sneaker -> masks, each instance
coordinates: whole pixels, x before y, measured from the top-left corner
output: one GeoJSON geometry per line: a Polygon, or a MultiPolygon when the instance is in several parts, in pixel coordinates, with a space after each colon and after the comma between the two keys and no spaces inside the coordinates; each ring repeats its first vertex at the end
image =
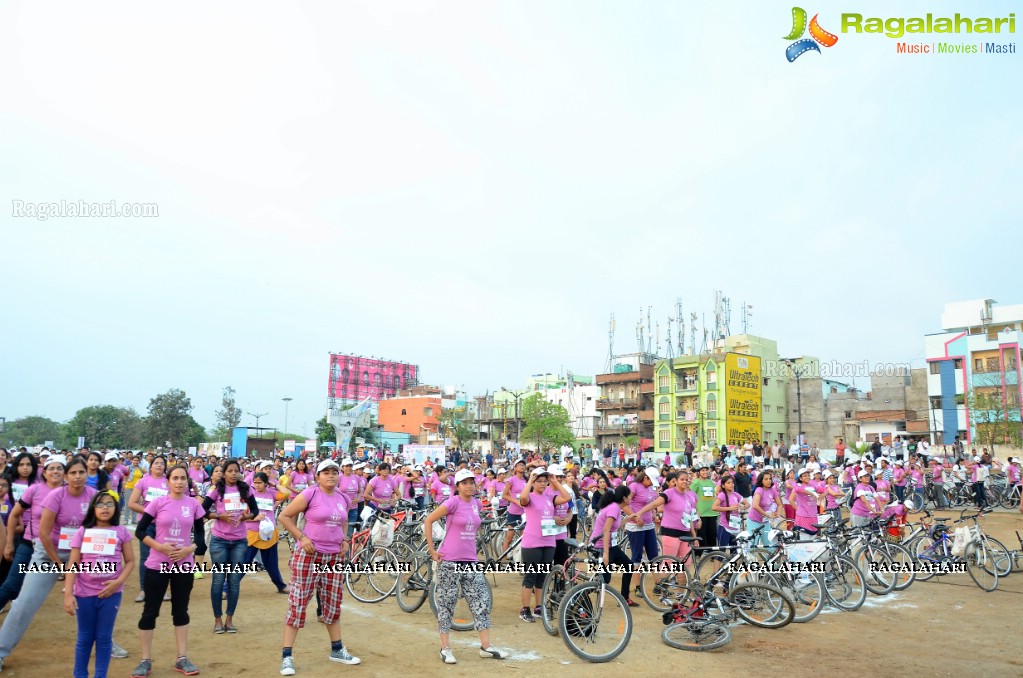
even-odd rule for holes
{"type": "Polygon", "coordinates": [[[144,602],[145,598],[144,592],[140,592],[136,597],[134,600],[135,603],[140,603],[144,602]]]}
{"type": "Polygon", "coordinates": [[[193,575],[194,579],[200,580],[204,578],[204,576],[202,572],[197,570],[193,572],[193,575]]]}
{"type": "Polygon", "coordinates": [[[142,659],[130,676],[133,678],[145,678],[150,675],[152,668],[152,660],[148,659],[142,659]]]}
{"type": "Polygon", "coordinates": [[[111,650],[111,657],[116,659],[120,659],[127,658],[129,654],[124,648],[113,642],[111,650]]]}
{"type": "Polygon", "coordinates": [[[535,623],[535,618],[532,612],[529,607],[525,607],[520,610],[520,618],[525,622],[531,623],[535,623]]]}
{"type": "Polygon", "coordinates": [[[449,648],[442,648],[440,651],[440,656],[445,664],[456,664],[457,661],[453,654],[452,650],[449,648]]]}
{"type": "Polygon", "coordinates": [[[356,665],[361,664],[361,659],[350,654],[346,648],[342,647],[340,650],[332,651],[328,660],[349,665],[356,665]]]}
{"type": "Polygon", "coordinates": [[[190,676],[199,674],[200,672],[199,668],[195,665],[186,657],[181,657],[175,662],[174,669],[182,674],[190,676]]]}
{"type": "Polygon", "coordinates": [[[510,656],[508,652],[500,650],[492,646],[487,648],[482,648],[481,646],[479,653],[482,658],[504,659],[510,656]]]}
{"type": "Polygon", "coordinates": [[[542,617],[542,606],[538,606],[533,609],[533,613],[534,617],[542,617]]]}
{"type": "Polygon", "coordinates": [[[236,634],[238,631],[236,627],[232,624],[227,624],[224,628],[227,633],[232,634],[236,634]]]}
{"type": "Polygon", "coordinates": [[[216,634],[223,634],[227,631],[226,630],[224,626],[220,624],[216,624],[213,631],[216,634]]]}
{"type": "Polygon", "coordinates": [[[635,602],[630,598],[626,600],[629,607],[639,607],[639,604],[635,602]]]}
{"type": "Polygon", "coordinates": [[[282,659],[280,671],[280,675],[285,676],[291,676],[295,675],[296,671],[295,670],[293,657],[289,656],[282,659]]]}

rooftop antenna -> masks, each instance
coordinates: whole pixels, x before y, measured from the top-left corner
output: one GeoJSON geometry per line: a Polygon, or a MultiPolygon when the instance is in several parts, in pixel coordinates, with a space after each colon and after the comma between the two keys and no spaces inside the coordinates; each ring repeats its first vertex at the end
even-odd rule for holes
{"type": "MultiPolygon", "coordinates": [[[[651,353],[651,342],[653,339],[653,334],[651,326],[651,314],[652,306],[648,305],[647,312],[647,319],[646,326],[647,340],[646,353],[651,353]]],[[[641,351],[643,350],[641,347],[641,351]]]]}
{"type": "Polygon", "coordinates": [[[697,314],[694,312],[690,314],[690,355],[697,355],[695,343],[697,328],[696,326],[698,317],[697,314]]]}
{"type": "Polygon", "coordinates": [[[707,344],[708,336],[708,332],[706,324],[705,313],[702,320],[703,330],[703,338],[702,345],[700,351],[701,354],[706,353],[708,348],[708,342],[707,344]]]}
{"type": "Polygon", "coordinates": [[[659,356],[661,352],[660,333],[660,328],[659,321],[655,323],[655,332],[656,340],[655,344],[656,354],[659,356]]]}
{"type": "Polygon", "coordinates": [[[722,332],[720,337],[722,340],[731,335],[730,327],[731,309],[731,299],[727,297],[722,297],[723,308],[722,309],[722,332]]]}
{"type": "MultiPolygon", "coordinates": [[[[682,306],[682,300],[680,297],[676,299],[676,309],[675,314],[678,323],[677,340],[677,347],[679,356],[685,355],[685,341],[684,316],[682,306]]],[[[670,342],[670,327],[669,329],[669,344],[670,342]]]]}
{"type": "Polygon", "coordinates": [[[610,314],[608,338],[609,340],[609,350],[607,364],[606,373],[611,373],[613,367],[614,355],[614,337],[616,325],[614,313],[610,314]]]}
{"type": "Polygon", "coordinates": [[[743,333],[748,334],[752,329],[752,318],[753,314],[752,312],[753,306],[743,303],[742,311],[743,311],[742,321],[743,325],[743,333]]]}
{"type": "Polygon", "coordinates": [[[640,311],[640,317],[637,323],[636,328],[636,334],[638,345],[638,351],[642,353],[644,350],[644,337],[643,314],[643,310],[641,306],[640,311]]]}
{"type": "Polygon", "coordinates": [[[666,353],[665,357],[670,359],[674,357],[674,347],[672,341],[671,330],[671,326],[675,319],[674,317],[669,316],[667,320],[666,331],[666,353]]]}

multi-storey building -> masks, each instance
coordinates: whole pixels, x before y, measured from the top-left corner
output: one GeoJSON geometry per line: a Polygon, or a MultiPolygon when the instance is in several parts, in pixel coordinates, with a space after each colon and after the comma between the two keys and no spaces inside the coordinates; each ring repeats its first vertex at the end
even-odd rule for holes
{"type": "Polygon", "coordinates": [[[596,427],[595,436],[597,446],[625,444],[649,447],[653,438],[654,422],[653,400],[654,386],[654,365],[658,359],[655,355],[643,352],[614,357],[611,373],[596,375],[596,383],[601,391],[595,407],[600,413],[600,420],[596,427]]]}

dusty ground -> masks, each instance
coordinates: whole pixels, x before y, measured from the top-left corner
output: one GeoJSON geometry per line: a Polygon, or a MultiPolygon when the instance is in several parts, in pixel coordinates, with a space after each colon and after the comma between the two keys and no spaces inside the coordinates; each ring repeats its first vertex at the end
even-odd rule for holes
{"type": "MultiPolygon", "coordinates": [[[[868,596],[867,604],[855,614],[826,610],[815,621],[774,631],[734,626],[732,643],[710,653],[684,653],[662,644],[660,616],[645,606],[634,609],[635,630],[628,648],[617,660],[605,665],[589,665],[575,658],[557,637],[548,636],[539,623],[528,625],[517,619],[517,581],[505,574],[495,589],[494,643],[513,652],[513,658],[502,662],[480,659],[475,652],[476,634],[453,634],[453,645],[460,664],[451,667],[440,664],[435,621],[427,605],[411,616],[400,611],[392,599],[375,606],[346,601],[342,622],[347,646],[364,661],[360,667],[350,667],[329,663],[326,631],[314,621],[300,634],[295,650],[298,675],[312,678],[350,674],[368,676],[526,676],[557,668],[562,675],[583,677],[628,670],[633,675],[651,675],[680,660],[703,676],[741,675],[766,662],[792,676],[815,676],[825,672],[849,670],[866,656],[884,659],[886,674],[923,676],[1023,676],[1023,625],[1018,614],[1023,602],[1023,572],[1001,580],[998,591],[984,594],[965,574],[936,578],[883,598],[868,596]]],[[[192,621],[189,654],[205,676],[278,676],[280,635],[287,597],[276,594],[266,575],[245,578],[236,622],[238,635],[213,635],[209,596],[210,576],[196,583],[191,606],[192,621]]],[[[55,588],[4,668],[4,677],[29,678],[71,675],[75,622],[62,611],[59,588],[55,588]]],[[[110,675],[127,678],[139,658],[137,623],[142,606],[133,603],[137,582],[132,577],[117,624],[115,639],[131,652],[129,659],[112,660],[110,675]]],[[[156,629],[154,677],[180,675],[173,671],[174,649],[167,605],[156,629]]],[[[1013,531],[1023,531],[1023,515],[1003,511],[989,518],[986,529],[1009,546],[1018,545],[1013,531]]]]}

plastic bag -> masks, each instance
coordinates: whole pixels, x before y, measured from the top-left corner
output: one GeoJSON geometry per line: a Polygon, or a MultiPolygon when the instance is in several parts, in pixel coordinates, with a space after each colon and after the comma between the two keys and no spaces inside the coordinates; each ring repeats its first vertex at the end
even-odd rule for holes
{"type": "Polygon", "coordinates": [[[275,525],[269,518],[265,517],[259,523],[258,533],[260,540],[265,541],[271,540],[275,531],[275,525]]]}
{"type": "Polygon", "coordinates": [[[392,519],[378,519],[374,525],[371,532],[371,539],[374,545],[379,546],[386,547],[391,545],[394,539],[395,521],[392,519]]]}
{"type": "Polygon", "coordinates": [[[961,557],[965,554],[966,549],[970,542],[970,532],[968,527],[960,527],[955,529],[953,542],[951,550],[951,555],[957,557],[961,557]]]}

